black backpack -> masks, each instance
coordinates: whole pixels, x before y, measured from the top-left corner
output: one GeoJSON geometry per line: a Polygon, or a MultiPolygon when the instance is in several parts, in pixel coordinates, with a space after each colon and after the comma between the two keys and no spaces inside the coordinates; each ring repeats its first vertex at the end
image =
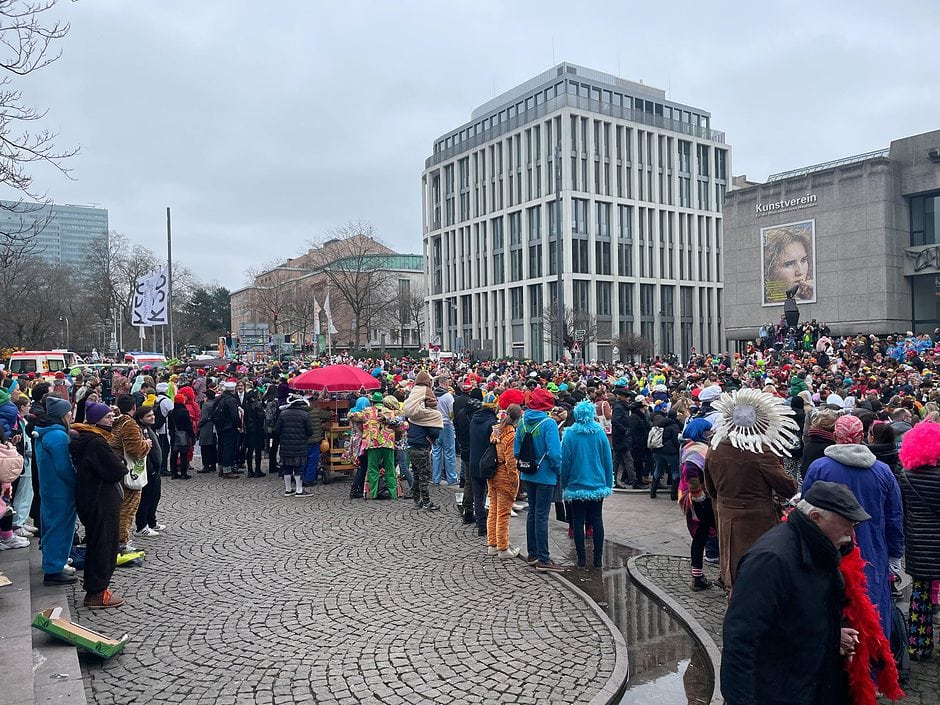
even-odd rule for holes
{"type": "Polygon", "coordinates": [[[520,473],[532,473],[537,472],[541,461],[537,456],[535,452],[533,433],[548,419],[544,419],[531,429],[526,428],[521,442],[519,455],[517,457],[517,468],[520,473]]]}
{"type": "Polygon", "coordinates": [[[484,451],[480,459],[479,472],[483,479],[488,480],[494,477],[496,473],[498,465],[498,461],[495,443],[490,443],[484,451]]]}
{"type": "Polygon", "coordinates": [[[167,418],[162,409],[161,403],[163,399],[167,399],[169,398],[165,395],[160,394],[156,399],[156,403],[153,408],[155,419],[153,426],[154,430],[158,432],[166,425],[167,418]]]}

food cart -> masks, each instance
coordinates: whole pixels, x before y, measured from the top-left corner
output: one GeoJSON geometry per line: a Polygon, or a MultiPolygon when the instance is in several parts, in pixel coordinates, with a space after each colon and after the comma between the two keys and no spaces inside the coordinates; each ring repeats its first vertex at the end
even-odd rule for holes
{"type": "MultiPolygon", "coordinates": [[[[347,399],[325,399],[316,401],[318,406],[332,412],[334,418],[324,423],[324,439],[329,445],[328,449],[321,450],[320,463],[320,477],[326,485],[338,474],[352,475],[357,467],[343,456],[350,442],[351,428],[348,419],[350,405],[347,399]]],[[[381,385],[378,380],[359,368],[349,365],[333,365],[307,371],[290,381],[291,388],[301,390],[313,390],[331,393],[346,393],[364,390],[369,391],[379,389],[381,385]]]]}

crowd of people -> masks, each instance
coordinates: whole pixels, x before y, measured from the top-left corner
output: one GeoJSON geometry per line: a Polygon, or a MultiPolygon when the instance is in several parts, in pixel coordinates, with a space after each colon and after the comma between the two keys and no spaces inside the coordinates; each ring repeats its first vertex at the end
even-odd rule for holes
{"type": "MultiPolygon", "coordinates": [[[[25,458],[20,479],[3,487],[6,512],[0,523],[0,549],[23,548],[41,531],[45,582],[73,583],[77,518],[83,532],[85,605],[110,608],[123,602],[107,588],[116,564],[139,561],[136,539],[158,537],[165,528],[158,520],[161,479],[187,481],[195,471],[227,479],[281,476],[286,497],[309,497],[318,480],[325,427],[338,420],[330,398],[348,401],[346,460],[355,466],[349,497],[412,501],[416,511],[438,511],[431,485],[462,486],[461,519],[485,539],[485,555],[524,558],[539,571],[565,571],[549,552],[548,529],[551,514],[568,525],[580,568],[603,565],[603,502],[616,488],[641,490],[653,500],[667,494],[685,516],[690,534],[691,591],[713,588],[704,571],[705,560],[720,562],[720,583],[730,596],[725,638],[728,702],[749,702],[766,687],[763,660],[795,650],[805,621],[825,618],[816,654],[818,667],[849,662],[862,642],[880,644],[892,636],[892,586],[903,565],[913,580],[907,635],[910,656],[927,659],[933,652],[933,612],[940,583],[940,457],[940,335],[838,337],[814,322],[801,329],[802,340],[780,345],[769,329],[743,353],[692,356],[685,364],[659,359],[636,363],[589,363],[402,359],[300,358],[291,363],[230,363],[226,369],[105,370],[48,380],[6,376],[0,384],[0,430],[25,458]],[[339,395],[295,390],[291,379],[307,368],[336,363],[350,363],[371,374],[378,389],[339,395]],[[857,616],[873,615],[878,634],[845,625],[844,602],[851,589],[857,616]],[[509,542],[509,520],[527,507],[525,552],[509,542]],[[825,615],[801,602],[803,591],[818,588],[826,601],[825,615]],[[861,583],[848,572],[853,552],[859,556],[861,583]],[[800,490],[803,498],[781,523],[789,499],[800,490]]],[[[800,661],[803,688],[847,689],[846,682],[820,679],[800,661]]]]}

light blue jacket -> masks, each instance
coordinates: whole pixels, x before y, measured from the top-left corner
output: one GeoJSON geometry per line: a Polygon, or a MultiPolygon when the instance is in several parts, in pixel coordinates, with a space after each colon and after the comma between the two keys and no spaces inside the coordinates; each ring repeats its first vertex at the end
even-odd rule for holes
{"type": "Polygon", "coordinates": [[[523,439],[527,431],[531,431],[536,457],[540,459],[537,473],[520,473],[521,481],[532,482],[554,486],[558,484],[561,465],[561,442],[557,423],[543,411],[526,410],[517,428],[514,446],[514,455],[518,458],[521,451],[523,439]]]}
{"type": "Polygon", "coordinates": [[[562,444],[561,480],[564,501],[588,500],[586,501],[600,500],[610,495],[614,484],[611,446],[601,426],[592,420],[593,426],[573,425],[566,430],[562,444]]]}

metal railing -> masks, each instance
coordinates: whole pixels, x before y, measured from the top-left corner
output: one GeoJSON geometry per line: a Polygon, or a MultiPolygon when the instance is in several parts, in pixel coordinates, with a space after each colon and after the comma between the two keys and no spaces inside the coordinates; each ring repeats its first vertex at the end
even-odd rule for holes
{"type": "Polygon", "coordinates": [[[767,182],[779,181],[798,176],[806,175],[831,168],[852,164],[875,158],[888,158],[890,149],[883,149],[843,158],[779,173],[768,175],[767,182]]]}

